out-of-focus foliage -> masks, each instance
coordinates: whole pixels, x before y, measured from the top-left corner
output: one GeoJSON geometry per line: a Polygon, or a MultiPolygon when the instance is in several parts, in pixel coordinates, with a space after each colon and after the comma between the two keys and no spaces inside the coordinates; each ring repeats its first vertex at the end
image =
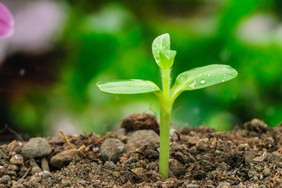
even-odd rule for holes
{"type": "Polygon", "coordinates": [[[231,129],[232,125],[255,118],[259,118],[266,121],[269,125],[274,126],[281,122],[282,116],[282,67],[282,27],[281,2],[277,0],[247,0],[225,1],[218,0],[208,1],[177,0],[172,2],[156,1],[127,1],[118,3],[114,1],[65,1],[68,11],[66,22],[63,31],[55,46],[63,49],[62,56],[58,62],[61,66],[57,81],[52,87],[42,91],[30,91],[26,98],[14,102],[11,106],[10,114],[15,124],[21,125],[21,130],[43,131],[48,135],[60,128],[78,133],[82,131],[93,131],[102,134],[112,129],[127,115],[137,112],[145,112],[158,113],[157,102],[153,95],[119,96],[106,95],[98,90],[95,83],[99,80],[128,79],[134,78],[138,79],[151,80],[160,85],[158,70],[153,58],[151,50],[151,43],[156,36],[163,33],[170,33],[172,40],[172,48],[177,51],[172,75],[174,81],[177,74],[192,68],[212,64],[228,64],[238,70],[239,76],[230,82],[201,90],[184,93],[177,100],[174,106],[173,117],[174,125],[179,127],[187,123],[192,127],[205,123],[210,126],[220,130],[231,129]]]}

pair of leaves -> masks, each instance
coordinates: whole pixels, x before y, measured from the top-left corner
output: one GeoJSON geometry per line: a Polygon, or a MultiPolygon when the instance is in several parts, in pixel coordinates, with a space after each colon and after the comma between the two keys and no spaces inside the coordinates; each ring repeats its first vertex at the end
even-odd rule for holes
{"type": "MultiPolygon", "coordinates": [[[[213,85],[231,80],[237,76],[237,71],[228,65],[214,64],[193,69],[182,73],[177,77],[174,85],[171,90],[171,97],[173,98],[178,95],[182,92],[186,90],[192,90],[204,88],[213,85]]],[[[161,92],[160,88],[154,83],[150,81],[142,80],[126,80],[128,81],[105,82],[101,82],[97,83],[97,85],[101,91],[108,93],[117,94],[136,94],[140,93],[161,92]]],[[[173,65],[173,61],[176,54],[175,51],[170,50],[170,39],[168,34],[163,34],[155,39],[152,46],[153,55],[158,65],[163,69],[169,69],[173,65]]]]}
{"type": "MultiPolygon", "coordinates": [[[[224,65],[214,64],[215,65],[210,65],[193,69],[182,73],[178,76],[172,89],[172,93],[178,93],[187,90],[192,90],[204,88],[213,85],[220,83],[225,82],[234,78],[237,76],[237,71],[228,65],[224,65]]],[[[101,91],[108,93],[117,94],[134,94],[143,93],[156,92],[160,91],[159,87],[154,83],[150,81],[140,80],[126,80],[128,81],[106,82],[100,82],[97,84],[101,91]]]]}

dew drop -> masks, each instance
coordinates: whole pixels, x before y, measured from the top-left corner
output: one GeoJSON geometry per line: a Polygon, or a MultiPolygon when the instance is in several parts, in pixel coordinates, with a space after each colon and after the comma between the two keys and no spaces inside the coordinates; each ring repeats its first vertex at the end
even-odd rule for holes
{"type": "Polygon", "coordinates": [[[192,84],[188,85],[192,88],[195,88],[196,80],[194,80],[192,84]]]}
{"type": "Polygon", "coordinates": [[[205,80],[201,80],[200,82],[201,84],[205,84],[207,82],[205,80]]]}
{"type": "Polygon", "coordinates": [[[224,82],[226,80],[221,80],[221,82],[224,82]]]}

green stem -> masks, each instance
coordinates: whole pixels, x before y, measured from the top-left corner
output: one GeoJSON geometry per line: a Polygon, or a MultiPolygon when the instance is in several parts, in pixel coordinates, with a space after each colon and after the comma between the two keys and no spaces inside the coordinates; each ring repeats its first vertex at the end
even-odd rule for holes
{"type": "Polygon", "coordinates": [[[165,180],[166,179],[168,178],[169,166],[169,156],[170,138],[170,117],[171,115],[170,110],[167,109],[166,105],[161,105],[160,114],[160,149],[159,168],[159,172],[165,180]]]}
{"type": "Polygon", "coordinates": [[[170,69],[163,69],[161,72],[162,81],[163,93],[165,98],[169,99],[170,93],[170,80],[171,82],[170,73],[170,69]]]}
{"type": "Polygon", "coordinates": [[[166,179],[168,178],[169,166],[169,157],[170,137],[170,125],[171,111],[170,92],[170,70],[169,69],[165,70],[162,70],[162,76],[163,94],[162,98],[160,101],[160,151],[159,168],[159,172],[165,180],[166,179]]]}

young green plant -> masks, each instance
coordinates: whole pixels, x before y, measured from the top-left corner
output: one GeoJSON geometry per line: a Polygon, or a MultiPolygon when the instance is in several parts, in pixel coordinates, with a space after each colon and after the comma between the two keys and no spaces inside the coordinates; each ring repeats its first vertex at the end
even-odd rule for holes
{"type": "Polygon", "coordinates": [[[114,94],[128,94],[153,93],[156,95],[160,103],[160,148],[159,171],[163,178],[168,178],[169,166],[170,129],[171,112],[173,104],[176,99],[183,91],[190,90],[194,90],[203,88],[230,80],[237,76],[237,71],[228,65],[213,64],[211,65],[200,67],[184,72],[178,75],[174,84],[171,88],[171,77],[170,72],[176,55],[176,51],[170,49],[170,38],[169,34],[164,34],[159,36],[153,41],[152,48],[153,55],[156,62],[160,68],[162,84],[162,90],[153,82],[145,80],[136,79],[112,82],[98,82],[97,85],[102,92],[114,94]]]}

